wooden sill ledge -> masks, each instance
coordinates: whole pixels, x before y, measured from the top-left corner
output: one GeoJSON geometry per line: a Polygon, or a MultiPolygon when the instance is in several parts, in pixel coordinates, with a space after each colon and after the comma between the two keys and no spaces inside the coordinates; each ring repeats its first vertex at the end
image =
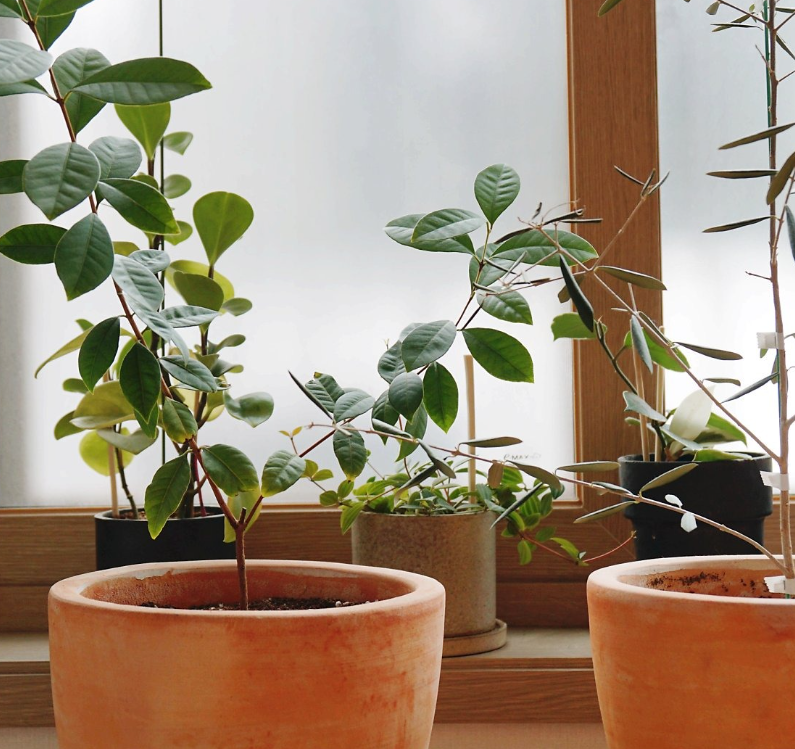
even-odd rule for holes
{"type": "MultiPolygon", "coordinates": [[[[507,643],[502,649],[485,654],[444,659],[436,718],[437,723],[597,723],[600,719],[594,681],[588,632],[583,629],[512,628],[507,643]]],[[[0,727],[41,727],[54,725],[49,679],[49,653],[46,633],[0,633],[0,727]]]]}

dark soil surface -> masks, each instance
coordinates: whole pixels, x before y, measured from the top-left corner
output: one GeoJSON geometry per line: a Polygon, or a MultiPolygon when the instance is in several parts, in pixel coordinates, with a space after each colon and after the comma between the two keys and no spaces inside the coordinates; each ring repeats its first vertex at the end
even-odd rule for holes
{"type": "MultiPolygon", "coordinates": [[[[258,611],[285,611],[339,608],[359,605],[367,602],[357,601],[343,601],[325,598],[305,598],[274,597],[249,601],[249,610],[258,611]]],[[[190,607],[189,610],[223,611],[238,611],[240,606],[236,603],[214,603],[190,607]]],[[[170,609],[174,609],[178,607],[162,605],[152,602],[141,603],[141,607],[170,609]]]]}

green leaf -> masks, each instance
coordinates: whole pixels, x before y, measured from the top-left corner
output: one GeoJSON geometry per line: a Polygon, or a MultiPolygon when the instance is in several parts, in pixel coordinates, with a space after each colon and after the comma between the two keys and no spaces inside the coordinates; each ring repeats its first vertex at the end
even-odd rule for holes
{"type": "Polygon", "coordinates": [[[785,212],[788,238],[793,259],[795,259],[795,215],[789,206],[785,206],[785,212]]]}
{"type": "Polygon", "coordinates": [[[93,1],[91,0],[41,0],[36,14],[38,17],[59,16],[70,14],[93,1]]]}
{"type": "Polygon", "coordinates": [[[579,339],[592,339],[597,338],[595,334],[586,328],[579,315],[575,313],[565,313],[555,317],[551,325],[551,329],[553,334],[553,340],[557,340],[562,338],[579,339]]]}
{"type": "Polygon", "coordinates": [[[775,372],[742,389],[730,397],[722,401],[726,403],[744,396],[758,389],[769,382],[777,379],[777,373],[775,372]]]}
{"type": "Polygon", "coordinates": [[[455,340],[456,332],[456,327],[454,323],[448,320],[441,320],[417,326],[406,336],[401,345],[401,353],[405,367],[409,371],[420,368],[435,361],[444,355],[450,348],[455,340]]]}
{"type": "MultiPolygon", "coordinates": [[[[92,431],[85,435],[79,443],[79,453],[84,462],[93,470],[104,476],[110,476],[110,469],[109,460],[113,454],[113,473],[118,473],[117,456],[113,453],[109,453],[110,444],[101,438],[98,433],[92,431]]],[[[125,468],[132,460],[134,456],[129,453],[122,452],[122,461],[125,468]]]]}
{"type": "Polygon", "coordinates": [[[157,401],[160,392],[161,378],[160,369],[157,358],[142,343],[136,343],[125,357],[121,366],[119,380],[125,397],[138,413],[149,416],[157,401]]]}
{"type": "Polygon", "coordinates": [[[407,432],[394,426],[394,425],[379,420],[373,417],[372,422],[373,429],[375,430],[391,436],[407,438],[411,438],[411,435],[407,432]]]}
{"type": "Polygon", "coordinates": [[[787,182],[795,169],[795,153],[792,153],[783,164],[775,176],[771,178],[768,192],[766,198],[768,204],[772,204],[776,198],[783,190],[787,182]]]}
{"type": "Polygon", "coordinates": [[[137,455],[150,447],[156,442],[156,438],[150,437],[140,430],[138,430],[128,435],[126,428],[123,432],[117,432],[111,429],[100,429],[95,433],[104,441],[132,455],[137,455]]]}
{"type": "Polygon", "coordinates": [[[166,198],[173,199],[180,197],[188,192],[192,185],[191,180],[182,175],[177,174],[173,174],[166,177],[163,191],[166,198]]]}
{"type": "Polygon", "coordinates": [[[201,392],[215,392],[219,389],[215,378],[207,367],[196,360],[190,359],[186,361],[181,357],[168,356],[160,358],[160,363],[163,369],[180,382],[201,392]]]}
{"type": "Polygon", "coordinates": [[[517,545],[517,550],[519,554],[519,561],[521,565],[526,565],[532,561],[532,554],[536,546],[525,539],[521,539],[517,545]]]}
{"type": "Polygon", "coordinates": [[[602,265],[597,267],[600,272],[604,272],[627,283],[641,288],[664,291],[667,287],[658,279],[649,275],[616,267],[602,265]]]}
{"type": "Polygon", "coordinates": [[[595,511],[579,517],[574,520],[574,524],[581,524],[603,519],[607,517],[621,512],[629,506],[638,503],[635,501],[623,501],[616,504],[595,511]]]}
{"type": "Polygon", "coordinates": [[[9,160],[0,162],[0,194],[13,194],[23,192],[22,175],[27,160],[9,160]]]}
{"type": "Polygon", "coordinates": [[[23,189],[32,202],[39,207],[48,219],[53,219],[79,204],[89,196],[97,186],[100,175],[100,165],[95,155],[87,149],[75,143],[68,143],[49,147],[40,152],[27,163],[23,171],[23,189]]]}
{"type": "Polygon", "coordinates": [[[744,169],[740,170],[725,170],[708,172],[707,176],[726,179],[751,179],[769,177],[775,174],[775,170],[765,169],[744,169]]]}
{"type": "Polygon", "coordinates": [[[17,18],[23,18],[24,16],[18,3],[17,0],[0,0],[0,17],[17,18]]]}
{"type": "Polygon", "coordinates": [[[162,414],[163,426],[168,437],[179,445],[197,434],[198,428],[196,421],[190,409],[184,404],[171,398],[164,398],[162,406],[162,414]]]}
{"type": "Polygon", "coordinates": [[[637,495],[643,496],[643,492],[670,484],[696,468],[698,464],[691,462],[676,467],[656,477],[642,486],[637,495]]]}
{"type": "Polygon", "coordinates": [[[105,136],[96,140],[89,145],[89,149],[98,159],[101,171],[100,180],[115,178],[126,179],[134,175],[141,163],[141,151],[135,142],[129,139],[110,136],[105,136]]]}
{"type": "Polygon", "coordinates": [[[739,441],[746,444],[746,436],[741,430],[728,420],[716,414],[711,413],[706,427],[697,438],[697,442],[702,443],[709,443],[739,441]]]}
{"type": "MultiPolygon", "coordinates": [[[[223,304],[224,292],[218,282],[203,275],[175,271],[171,277],[172,282],[176,289],[188,304],[214,310],[220,310],[223,304]]],[[[175,263],[172,263],[170,270],[174,267],[175,263]]]]}
{"type": "Polygon", "coordinates": [[[221,443],[210,447],[202,447],[202,457],[205,469],[215,484],[226,494],[230,496],[237,494],[242,491],[253,491],[259,489],[259,479],[256,469],[247,456],[236,448],[221,443]]]}
{"type": "Polygon", "coordinates": [[[155,473],[145,493],[145,510],[150,534],[152,538],[156,538],[165,526],[166,522],[179,506],[190,483],[191,471],[187,453],[163,464],[155,473]]]}
{"type": "Polygon", "coordinates": [[[88,392],[88,390],[82,379],[76,378],[67,378],[62,385],[64,391],[69,392],[84,394],[88,392]]]}
{"type": "Polygon", "coordinates": [[[482,226],[484,222],[482,217],[470,211],[462,209],[445,209],[427,214],[421,218],[414,229],[412,236],[412,243],[438,241],[468,234],[482,226]]]}
{"type": "Polygon", "coordinates": [[[241,238],[252,222],[254,215],[252,207],[244,198],[230,192],[214,192],[204,196],[197,201],[193,210],[194,222],[205,250],[209,262],[212,266],[232,244],[241,238]]]}
{"type": "MultiPolygon", "coordinates": [[[[262,504],[259,500],[260,496],[259,490],[248,492],[242,492],[233,496],[228,498],[227,504],[233,516],[239,520],[242,514],[243,507],[247,510],[246,519],[247,526],[244,532],[247,533],[258,519],[262,508],[262,504]],[[254,511],[253,519],[250,513],[254,511]]],[[[236,534],[225,516],[224,521],[224,542],[229,543],[236,541],[236,534]]]]}
{"type": "Polygon", "coordinates": [[[618,5],[623,0],[605,0],[599,9],[598,14],[599,17],[605,15],[618,5]]]}
{"type": "Polygon", "coordinates": [[[60,240],[66,233],[65,229],[49,224],[20,225],[0,237],[0,253],[17,262],[28,264],[45,264],[53,262],[57,245],[60,240]]]}
{"type": "Polygon", "coordinates": [[[347,434],[337,430],[333,438],[333,450],[343,472],[349,480],[353,480],[362,473],[366,465],[367,455],[364,440],[358,432],[351,432],[347,434]]]}
{"type": "Polygon", "coordinates": [[[88,331],[87,335],[80,348],[78,359],[78,367],[82,379],[89,391],[93,391],[97,382],[111,367],[116,356],[118,349],[120,334],[120,322],[118,317],[112,317],[101,322],[88,331]]]}
{"type": "Polygon", "coordinates": [[[195,67],[183,61],[163,57],[137,59],[110,66],[88,77],[76,90],[102,102],[131,105],[145,105],[163,103],[211,88],[211,85],[195,67]]]}
{"type": "Polygon", "coordinates": [[[406,418],[411,419],[423,401],[423,382],[421,377],[414,373],[404,373],[396,377],[389,386],[388,397],[390,405],[406,418]]]}
{"type": "Polygon", "coordinates": [[[163,310],[162,314],[165,320],[174,328],[179,328],[190,327],[209,324],[214,319],[218,316],[218,312],[207,308],[191,305],[183,305],[168,308],[163,310]]]}
{"type": "Polygon", "coordinates": [[[208,353],[216,353],[227,347],[236,347],[241,345],[246,341],[246,337],[241,334],[233,334],[226,337],[216,344],[208,342],[208,353]]]}
{"type": "Polygon", "coordinates": [[[228,391],[224,391],[224,404],[228,412],[233,418],[246,422],[252,427],[256,427],[268,420],[272,415],[274,408],[273,398],[266,392],[256,392],[244,395],[237,399],[233,398],[228,391]]]}
{"type": "Polygon", "coordinates": [[[134,414],[135,418],[144,434],[151,438],[156,438],[159,419],[159,408],[155,405],[148,416],[145,416],[137,411],[134,414]]]}
{"type": "Polygon", "coordinates": [[[336,401],[344,395],[344,392],[333,377],[329,375],[321,373],[315,373],[315,377],[306,384],[305,388],[312,396],[315,401],[320,403],[325,410],[330,414],[334,413],[336,401]]]}
{"type": "Polygon", "coordinates": [[[578,314],[584,325],[589,331],[594,331],[594,312],[590,303],[583,293],[563,258],[561,256],[559,263],[566,288],[578,314]]]}
{"type": "Polygon", "coordinates": [[[727,224],[711,227],[703,230],[703,233],[718,233],[737,229],[756,224],[760,222],[769,220],[770,216],[763,216],[734,222],[727,224]]]}
{"type": "Polygon", "coordinates": [[[346,534],[367,504],[361,500],[350,505],[343,506],[340,517],[340,526],[342,535],[346,534]]]}
{"type": "Polygon", "coordinates": [[[272,454],[268,459],[263,469],[261,485],[261,492],[263,497],[270,497],[282,492],[294,485],[302,476],[306,467],[306,461],[302,458],[283,449],[272,454]]]}
{"type": "Polygon", "coordinates": [[[113,262],[113,279],[123,290],[127,300],[134,311],[156,311],[160,306],[164,297],[163,289],[156,277],[147,267],[131,258],[120,255],[114,255],[113,262]]]}
{"type": "Polygon", "coordinates": [[[138,250],[137,245],[131,242],[115,241],[113,243],[114,253],[125,256],[129,256],[138,250]]]}
{"type": "MultiPolygon", "coordinates": [[[[388,390],[380,395],[376,400],[371,413],[372,420],[386,423],[392,425],[396,424],[400,415],[388,402],[388,390]]],[[[382,438],[382,442],[386,443],[386,438],[382,438]]]]}
{"type": "Polygon", "coordinates": [[[701,449],[696,452],[693,457],[693,461],[697,463],[710,462],[718,462],[730,460],[741,460],[746,459],[751,456],[735,453],[731,453],[714,449],[701,449]]]}
{"type": "Polygon", "coordinates": [[[619,470],[619,464],[614,461],[589,461],[562,466],[556,470],[559,470],[576,473],[582,473],[605,472],[619,470]]]}
{"type": "Polygon", "coordinates": [[[159,191],[140,181],[131,179],[109,179],[99,182],[99,195],[106,200],[132,225],[149,233],[163,235],[180,233],[169,204],[159,191]]]}
{"type": "Polygon", "coordinates": [[[133,409],[122,393],[121,386],[117,380],[95,386],[94,392],[84,395],[74,412],[73,425],[83,429],[93,429],[106,428],[134,418],[133,409]]]}
{"type": "Polygon", "coordinates": [[[165,148],[180,154],[183,156],[193,139],[193,134],[189,132],[181,131],[170,133],[163,137],[163,144],[165,148]]]}
{"type": "Polygon", "coordinates": [[[523,441],[518,438],[507,436],[493,438],[475,439],[461,442],[460,444],[464,444],[476,448],[494,448],[505,447],[519,444],[523,441]]]}
{"type": "Polygon", "coordinates": [[[787,130],[795,125],[795,122],[783,125],[775,126],[742,138],[720,146],[719,150],[724,150],[767,139],[771,137],[787,130]]]}
{"type": "Polygon", "coordinates": [[[743,358],[740,354],[733,352],[719,349],[700,346],[694,344],[690,344],[682,342],[677,342],[677,345],[683,347],[707,357],[719,360],[740,360],[743,358]]]}
{"type": "Polygon", "coordinates": [[[513,291],[498,291],[490,292],[479,291],[477,295],[477,302],[484,311],[494,317],[508,322],[529,324],[533,324],[532,314],[528,304],[521,293],[513,291]]]}
{"type": "Polygon", "coordinates": [[[95,49],[83,48],[77,48],[68,51],[58,57],[53,65],[53,71],[61,96],[65,98],[67,113],[75,133],[79,133],[104,107],[104,103],[75,92],[72,90],[88,77],[105,69],[110,66],[110,61],[101,53],[95,49]]]}
{"type": "Polygon", "coordinates": [[[83,331],[80,335],[72,339],[60,348],[37,367],[34,374],[34,378],[37,377],[41,370],[49,363],[68,354],[78,350],[89,333],[90,328],[83,331]]]}
{"type": "Polygon", "coordinates": [[[239,316],[246,313],[252,309],[253,305],[250,300],[243,298],[231,298],[233,299],[228,299],[222,304],[221,309],[235,316],[239,316]]]}
{"type": "Polygon", "coordinates": [[[99,286],[111,273],[114,265],[114,258],[113,247],[108,231],[97,215],[93,213],[79,221],[66,232],[58,242],[54,256],[54,261],[57,273],[66,291],[67,299],[72,300],[99,286]]]}
{"type": "Polygon", "coordinates": [[[65,437],[80,433],[82,429],[73,425],[71,421],[74,416],[74,412],[73,411],[64,415],[56,424],[54,428],[54,439],[59,440],[65,437]]]}
{"type": "Polygon", "coordinates": [[[53,58],[46,52],[41,51],[21,42],[9,39],[0,39],[0,84],[13,84],[36,78],[49,70],[53,58]]]}
{"type": "MultiPolygon", "coordinates": [[[[173,245],[177,245],[190,238],[193,232],[192,225],[178,219],[177,224],[180,230],[179,234],[163,236],[166,241],[173,245]]],[[[184,261],[188,263],[193,261],[184,261]]]]}
{"type": "Polygon", "coordinates": [[[114,249],[116,253],[124,255],[139,263],[153,273],[158,273],[165,270],[170,265],[170,259],[168,254],[161,250],[139,250],[135,249],[130,253],[119,252],[115,245],[119,243],[114,243],[114,249]]]}
{"type": "Polygon", "coordinates": [[[398,341],[386,350],[384,354],[379,359],[377,367],[379,375],[388,383],[392,382],[396,376],[405,373],[406,369],[403,361],[401,352],[402,348],[402,342],[398,341]]]}
{"type": "Polygon", "coordinates": [[[40,17],[36,19],[35,26],[44,49],[47,51],[69,26],[74,19],[76,13],[70,13],[62,15],[47,17],[40,17]]]}
{"type": "MultiPolygon", "coordinates": [[[[584,262],[597,257],[597,253],[590,243],[579,236],[559,229],[543,232],[533,228],[511,236],[499,245],[494,252],[494,260],[503,259],[513,261],[520,260],[527,264],[537,264],[553,267],[558,265],[558,247],[562,248],[577,261],[584,262]]],[[[565,257],[567,264],[574,264],[574,260],[565,257]]]]}
{"type": "Polygon", "coordinates": [[[478,174],[474,186],[475,197],[489,223],[494,224],[501,214],[514,202],[520,191],[520,180],[518,174],[510,167],[504,164],[496,164],[485,169],[478,174]]]}
{"type": "MultiPolygon", "coordinates": [[[[421,440],[424,436],[427,428],[428,416],[424,407],[420,406],[414,415],[406,424],[406,431],[417,440],[421,440]]],[[[401,441],[397,461],[401,461],[409,456],[420,446],[419,442],[413,442],[401,441]]]]}
{"type": "Polygon", "coordinates": [[[303,385],[300,381],[292,372],[288,371],[289,376],[305,396],[328,416],[332,415],[334,403],[333,400],[328,399],[324,393],[322,398],[319,398],[309,390],[308,386],[303,385]],[[328,407],[323,404],[327,403],[328,407]]]}
{"type": "Polygon", "coordinates": [[[29,80],[11,84],[0,84],[0,97],[4,97],[9,96],[25,94],[40,94],[47,95],[47,91],[36,80],[29,80]]]}
{"type": "Polygon", "coordinates": [[[499,379],[508,381],[533,383],[534,379],[532,358],[527,350],[518,340],[507,334],[497,330],[482,328],[471,328],[463,331],[463,336],[467,347],[475,360],[489,373],[499,379]]]}
{"type": "Polygon", "coordinates": [[[153,161],[156,154],[157,147],[167,128],[171,114],[171,107],[169,103],[144,106],[126,106],[122,104],[116,104],[115,109],[120,120],[141,145],[149,161],[153,161]]]}
{"type": "Polygon", "coordinates": [[[637,317],[633,315],[630,319],[630,331],[632,343],[641,360],[651,374],[653,372],[653,363],[652,358],[644,332],[637,317]]]}
{"type": "Polygon", "coordinates": [[[474,247],[469,236],[465,235],[434,241],[420,240],[416,242],[412,241],[414,230],[425,214],[412,214],[395,219],[387,224],[384,230],[389,237],[400,244],[420,250],[434,252],[449,252],[464,253],[470,255],[474,254],[474,247]]]}
{"type": "Polygon", "coordinates": [[[141,307],[135,311],[139,318],[148,326],[149,330],[155,333],[165,341],[170,341],[174,343],[179,350],[184,361],[190,359],[190,350],[184,340],[169,323],[161,313],[146,309],[141,307]]]}
{"type": "Polygon", "coordinates": [[[458,387],[452,374],[441,364],[435,362],[429,366],[424,376],[423,383],[423,403],[429,416],[444,432],[448,432],[455,420],[458,412],[459,398],[458,387]]]}
{"type": "Polygon", "coordinates": [[[623,395],[626,405],[625,412],[636,412],[656,422],[664,423],[667,419],[667,417],[654,409],[640,397],[629,391],[624,391],[623,395]]]}
{"type": "Polygon", "coordinates": [[[340,421],[352,419],[370,410],[376,401],[367,393],[358,389],[350,389],[338,398],[334,404],[333,414],[336,421],[340,421]]]}

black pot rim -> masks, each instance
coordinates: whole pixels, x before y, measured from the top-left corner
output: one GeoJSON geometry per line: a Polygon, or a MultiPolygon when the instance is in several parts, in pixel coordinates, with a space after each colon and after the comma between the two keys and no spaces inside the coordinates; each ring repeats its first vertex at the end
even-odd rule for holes
{"type": "MultiPolygon", "coordinates": [[[[647,460],[643,460],[641,454],[634,454],[632,455],[625,455],[618,458],[618,463],[633,464],[645,464],[650,465],[665,464],[669,464],[673,466],[684,463],[695,462],[690,460],[665,461],[647,460]]],[[[727,464],[732,463],[736,464],[753,461],[758,461],[761,459],[769,459],[768,455],[764,453],[754,452],[742,453],[751,457],[737,460],[730,460],[710,461],[703,465],[712,464],[727,464]]]]}
{"type": "MultiPolygon", "coordinates": [[[[197,515],[191,518],[170,518],[166,521],[170,523],[174,521],[188,521],[186,522],[216,519],[223,514],[220,507],[210,506],[205,508],[207,512],[206,516],[197,515]]],[[[127,523],[131,522],[146,523],[148,519],[139,517],[133,518],[113,517],[111,509],[94,514],[94,519],[98,521],[109,521],[113,522],[122,521],[127,523]]]]}

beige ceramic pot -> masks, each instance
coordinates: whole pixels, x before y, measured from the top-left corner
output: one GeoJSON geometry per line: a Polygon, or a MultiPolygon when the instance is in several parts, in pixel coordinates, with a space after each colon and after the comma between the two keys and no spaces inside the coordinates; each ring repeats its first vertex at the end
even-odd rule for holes
{"type": "Polygon", "coordinates": [[[795,600],[750,597],[765,589],[763,577],[777,574],[764,557],[687,557],[627,563],[597,570],[588,579],[588,607],[598,696],[609,747],[615,749],[789,749],[795,746],[791,717],[795,698],[795,600]]]}
{"type": "Polygon", "coordinates": [[[461,655],[495,650],[506,643],[506,625],[496,619],[496,551],[495,532],[492,527],[495,517],[491,512],[430,516],[398,515],[382,513],[364,512],[357,519],[352,528],[352,554],[354,563],[403,570],[433,577],[443,584],[447,594],[445,620],[445,655],[461,655]]]}
{"type": "Polygon", "coordinates": [[[441,663],[444,591],[437,581],[407,573],[337,564],[259,561],[248,562],[251,599],[273,596],[316,597],[372,602],[356,606],[304,611],[249,612],[146,608],[135,604],[150,602],[184,607],[238,599],[235,562],[193,562],[138,565],[82,575],[59,582],[50,590],[49,611],[53,699],[59,749],[428,749],[441,663]]]}

